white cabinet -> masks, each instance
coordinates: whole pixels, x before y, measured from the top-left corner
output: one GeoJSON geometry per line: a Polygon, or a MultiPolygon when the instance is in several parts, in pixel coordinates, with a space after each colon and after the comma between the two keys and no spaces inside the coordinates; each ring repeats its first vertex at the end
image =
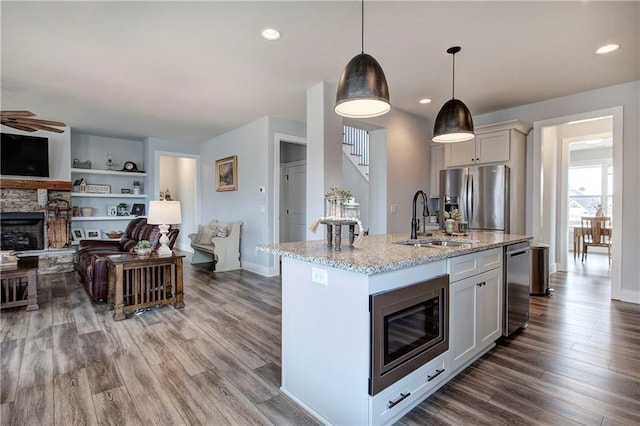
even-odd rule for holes
{"type": "Polygon", "coordinates": [[[440,170],[445,169],[445,150],[443,144],[431,146],[430,153],[430,188],[428,196],[431,197],[439,197],[439,176],[440,170]]]}
{"type": "Polygon", "coordinates": [[[470,141],[444,145],[444,160],[446,168],[475,166],[489,164],[506,164],[510,169],[510,234],[525,234],[526,180],[526,138],[531,129],[531,126],[518,120],[511,121],[475,127],[476,138],[470,141]]]}
{"type": "Polygon", "coordinates": [[[508,162],[510,159],[510,130],[502,130],[500,131],[485,133],[477,133],[475,138],[469,141],[449,144],[445,145],[445,160],[447,167],[453,167],[483,164],[508,162]]]}
{"type": "Polygon", "coordinates": [[[502,271],[502,249],[498,248],[482,252],[457,257],[449,260],[450,288],[450,335],[451,371],[453,372],[468,365],[493,345],[502,334],[502,302],[503,298],[502,271]]]}

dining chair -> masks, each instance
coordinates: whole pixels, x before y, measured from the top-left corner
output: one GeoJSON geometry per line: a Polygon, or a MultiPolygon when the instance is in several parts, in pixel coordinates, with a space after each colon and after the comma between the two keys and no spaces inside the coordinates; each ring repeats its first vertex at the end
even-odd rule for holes
{"type": "Polygon", "coordinates": [[[612,240],[611,236],[612,230],[611,221],[611,217],[585,217],[581,217],[582,229],[582,236],[583,240],[582,245],[582,261],[584,262],[587,258],[587,250],[589,246],[596,247],[606,247],[608,251],[609,265],[611,261],[611,250],[612,240]]]}

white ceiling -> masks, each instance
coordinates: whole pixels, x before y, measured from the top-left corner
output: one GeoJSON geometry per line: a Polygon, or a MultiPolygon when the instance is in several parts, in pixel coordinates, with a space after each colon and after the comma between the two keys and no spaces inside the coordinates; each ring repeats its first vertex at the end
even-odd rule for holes
{"type": "MultiPolygon", "coordinates": [[[[335,84],[346,63],[360,51],[360,3],[351,1],[247,2],[1,2],[2,109],[28,109],[42,118],[60,120],[81,131],[117,136],[142,138],[149,136],[181,141],[202,142],[268,114],[305,123],[306,119],[306,89],[323,80],[335,84]],[[266,42],[258,33],[265,26],[276,26],[284,35],[279,42],[266,42]]],[[[451,56],[445,53],[448,47],[459,44],[463,49],[456,57],[456,97],[463,100],[474,115],[640,79],[640,1],[615,2],[488,2],[372,1],[365,2],[365,51],[378,59],[387,77],[393,107],[433,120],[442,104],[451,97],[451,56]],[[609,55],[594,55],[595,48],[610,42],[620,43],[622,49],[609,55]],[[422,96],[434,99],[430,105],[417,104],[422,96]]]]}

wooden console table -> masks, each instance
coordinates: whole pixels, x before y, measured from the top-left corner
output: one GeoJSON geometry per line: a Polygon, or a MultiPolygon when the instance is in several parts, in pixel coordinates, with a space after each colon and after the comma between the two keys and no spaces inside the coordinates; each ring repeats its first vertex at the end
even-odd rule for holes
{"type": "Polygon", "coordinates": [[[4,268],[0,271],[1,293],[2,298],[0,305],[0,309],[5,308],[21,306],[26,306],[27,311],[39,310],[39,306],[37,302],[37,276],[39,256],[25,256],[19,258],[16,267],[4,268]]]}
{"type": "Polygon", "coordinates": [[[184,308],[183,293],[183,261],[184,255],[175,255],[160,257],[154,252],[148,257],[142,258],[135,254],[125,254],[108,256],[109,266],[109,280],[108,303],[113,306],[114,311],[113,318],[117,321],[125,319],[125,314],[149,307],[174,303],[175,309],[184,308]]]}

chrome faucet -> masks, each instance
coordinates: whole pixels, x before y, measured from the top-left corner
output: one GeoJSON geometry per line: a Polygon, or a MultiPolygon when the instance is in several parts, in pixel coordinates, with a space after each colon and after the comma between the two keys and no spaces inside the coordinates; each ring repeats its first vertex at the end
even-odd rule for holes
{"type": "Polygon", "coordinates": [[[418,196],[421,195],[423,204],[423,217],[425,211],[428,211],[427,202],[427,196],[425,192],[421,190],[418,190],[413,197],[412,210],[411,232],[410,239],[417,239],[417,235],[419,230],[419,222],[416,217],[416,207],[418,196]]]}

